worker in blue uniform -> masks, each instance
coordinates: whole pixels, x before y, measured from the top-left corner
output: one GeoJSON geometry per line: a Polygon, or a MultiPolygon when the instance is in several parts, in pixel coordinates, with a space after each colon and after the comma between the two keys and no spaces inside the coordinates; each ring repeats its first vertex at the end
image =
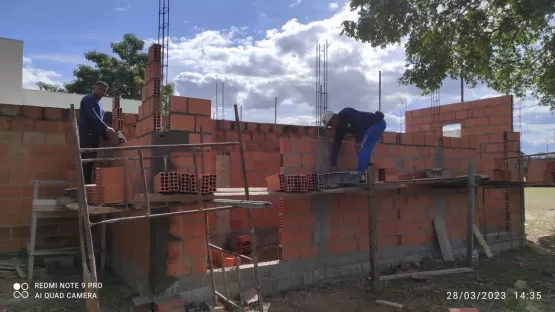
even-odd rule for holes
{"type": "Polygon", "coordinates": [[[370,163],[370,159],[373,151],[376,145],[380,139],[386,128],[386,123],[384,119],[384,114],[378,111],[374,113],[359,111],[348,107],[343,109],[337,114],[329,111],[325,113],[322,119],[325,128],[330,127],[334,128],[334,133],[332,146],[331,163],[331,168],[334,172],[337,168],[337,161],[344,136],[349,133],[355,136],[355,148],[358,155],[357,170],[361,175],[370,163]]]}
{"type": "MultiPolygon", "coordinates": [[[[104,110],[101,102],[100,101],[105,94],[108,88],[108,84],[99,80],[94,86],[91,94],[84,96],[80,103],[78,129],[79,127],[79,132],[80,148],[99,148],[101,138],[107,141],[115,134],[115,130],[104,123],[104,110]]],[[[92,184],[92,172],[94,163],[88,162],[83,164],[83,173],[85,184],[92,184]]],[[[83,153],[83,159],[92,158],[96,158],[96,152],[83,153]]]]}

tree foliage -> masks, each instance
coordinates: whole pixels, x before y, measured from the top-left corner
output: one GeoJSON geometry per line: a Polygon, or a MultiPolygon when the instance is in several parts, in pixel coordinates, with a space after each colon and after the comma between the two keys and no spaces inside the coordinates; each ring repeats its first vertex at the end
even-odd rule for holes
{"type": "MultiPolygon", "coordinates": [[[[111,43],[112,55],[95,51],[89,51],[84,54],[85,58],[93,64],[87,65],[79,64],[73,73],[75,77],[74,81],[64,83],[64,88],[42,82],[36,83],[40,90],[55,92],[63,92],[79,94],[88,94],[96,81],[105,81],[109,86],[106,96],[112,97],[119,96],[125,99],[141,100],[144,73],[148,60],[148,55],[144,51],[145,42],[133,34],[129,33],[124,35],[122,41],[111,43]]],[[[168,84],[163,87],[162,94],[162,101],[167,105],[169,96],[175,93],[175,84],[168,84]]]]}
{"type": "Polygon", "coordinates": [[[396,0],[351,0],[350,6],[352,10],[358,10],[358,21],[343,21],[343,33],[362,42],[369,43],[374,47],[383,47],[404,42],[406,57],[406,69],[399,82],[405,85],[411,84],[421,89],[423,94],[428,94],[439,87],[447,77],[455,79],[463,78],[470,87],[475,87],[479,80],[498,92],[523,97],[528,90],[538,99],[538,103],[555,110],[555,1],[551,0],[396,0]]]}
{"type": "Polygon", "coordinates": [[[51,84],[39,81],[35,84],[38,86],[40,91],[59,92],[68,92],[62,87],[58,86],[54,84],[51,84]]]}

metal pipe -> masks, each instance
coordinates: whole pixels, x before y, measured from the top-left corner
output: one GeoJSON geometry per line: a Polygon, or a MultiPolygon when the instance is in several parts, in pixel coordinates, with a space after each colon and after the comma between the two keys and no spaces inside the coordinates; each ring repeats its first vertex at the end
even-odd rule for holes
{"type": "Polygon", "coordinates": [[[514,237],[502,239],[498,239],[493,241],[490,241],[486,240],[486,243],[491,244],[503,242],[510,241],[518,240],[523,239],[525,240],[527,238],[524,236],[517,236],[519,237],[514,237]]]}
{"type": "Polygon", "coordinates": [[[467,215],[467,265],[472,268],[473,264],[472,256],[474,247],[474,238],[473,227],[474,223],[475,203],[475,174],[474,167],[470,164],[468,167],[468,192],[467,215]]]}
{"type": "Polygon", "coordinates": [[[506,159],[523,158],[525,158],[537,156],[544,156],[551,155],[555,154],[555,152],[548,152],[544,153],[539,153],[527,155],[510,156],[506,157],[504,158],[506,159]]]}
{"type": "MultiPolygon", "coordinates": [[[[252,262],[254,271],[255,279],[255,285],[258,296],[259,304],[259,312],[264,312],[263,305],[263,301],[260,290],[260,281],[258,269],[257,246],[256,241],[256,237],[254,228],[254,224],[252,214],[252,208],[247,209],[250,229],[250,235],[252,250],[252,262]]],[[[241,167],[243,176],[243,180],[245,192],[245,199],[248,200],[250,199],[247,171],[246,172],[245,154],[243,146],[242,137],[240,129],[240,124],[238,110],[236,103],[234,106],[235,120],[236,130],[239,143],[239,147],[241,163],[241,167]]]]}
{"type": "Polygon", "coordinates": [[[170,148],[195,148],[202,147],[225,146],[230,146],[239,144],[239,142],[213,142],[215,143],[191,144],[177,144],[155,145],[148,145],[126,146],[103,147],[95,148],[80,148],[80,153],[103,151],[114,151],[112,150],[121,151],[126,150],[147,149],[170,148]]]}
{"type": "MultiPolygon", "coordinates": [[[[207,208],[203,210],[189,210],[166,213],[163,213],[147,215],[136,216],[116,218],[101,221],[93,223],[91,223],[91,226],[96,225],[108,223],[114,223],[127,220],[133,220],[149,218],[165,217],[170,216],[186,214],[192,214],[206,211],[208,212],[238,208],[233,206],[222,206],[224,207],[207,208]]],[[[116,212],[118,211],[113,211],[116,212]]]]}
{"type": "Polygon", "coordinates": [[[238,288],[238,292],[241,293],[242,289],[241,276],[240,263],[239,259],[241,258],[235,255],[234,262],[236,270],[236,275],[238,288]]]}
{"type": "MultiPolygon", "coordinates": [[[[82,163],[96,162],[99,161],[107,161],[128,160],[139,160],[139,157],[135,156],[123,157],[124,156],[120,157],[100,158],[92,158],[82,159],[82,163]]],[[[166,155],[162,156],[155,156],[145,157],[142,159],[150,159],[148,160],[157,159],[164,159],[166,162],[168,157],[169,156],[166,155]]],[[[177,156],[172,156],[172,158],[188,158],[192,156],[190,155],[175,155],[177,156]]]]}
{"type": "Polygon", "coordinates": [[[230,254],[236,257],[242,258],[248,261],[252,261],[252,258],[249,257],[232,251],[226,250],[218,246],[211,244],[209,244],[209,247],[216,250],[230,254]]]}
{"type": "Polygon", "coordinates": [[[227,199],[214,199],[209,202],[216,204],[222,204],[231,205],[243,208],[258,208],[256,209],[265,208],[270,208],[272,204],[270,203],[272,202],[256,201],[237,200],[227,199]]]}
{"type": "Polygon", "coordinates": [[[226,298],[225,296],[221,294],[217,291],[215,291],[216,299],[217,300],[218,298],[228,304],[234,307],[234,308],[240,310],[238,311],[242,311],[245,309],[234,302],[230,299],[226,298]]]}
{"type": "Polygon", "coordinates": [[[228,288],[226,272],[226,268],[224,260],[224,254],[221,250],[220,252],[220,259],[222,271],[222,275],[224,286],[225,296],[229,298],[229,292],[228,288]]]}
{"type": "Polygon", "coordinates": [[[204,217],[205,227],[204,225],[205,231],[205,237],[206,235],[205,241],[208,253],[208,258],[209,268],[211,279],[211,286],[214,293],[214,304],[217,304],[218,299],[216,295],[215,274],[214,276],[213,259],[212,254],[209,247],[210,243],[210,235],[208,226],[207,213],[204,208],[204,205],[202,197],[201,186],[202,188],[201,180],[198,169],[197,155],[196,151],[193,151],[193,166],[194,172],[197,191],[197,199],[199,203],[201,208],[200,210],[205,213],[205,219],[204,217]]]}
{"type": "Polygon", "coordinates": [[[138,149],[139,159],[140,163],[140,167],[143,183],[144,192],[145,200],[147,211],[147,215],[151,215],[150,203],[148,187],[147,181],[144,164],[143,154],[141,149],[138,149]]]}
{"type": "Polygon", "coordinates": [[[43,185],[59,185],[71,183],[76,182],[75,180],[30,180],[29,182],[30,184],[43,185]]]}

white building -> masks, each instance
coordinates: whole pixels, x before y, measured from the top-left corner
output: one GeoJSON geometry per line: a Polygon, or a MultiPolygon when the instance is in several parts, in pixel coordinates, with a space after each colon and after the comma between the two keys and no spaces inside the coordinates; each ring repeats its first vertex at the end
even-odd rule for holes
{"type": "MultiPolygon", "coordinates": [[[[23,78],[23,70],[24,42],[19,40],[3,38],[0,37],[0,104],[7,104],[35,106],[69,108],[71,104],[75,104],[77,108],[83,95],[71,94],[24,89],[22,84],[23,78]]],[[[121,99],[120,104],[124,113],[138,113],[138,107],[141,103],[136,100],[129,100],[121,99]]],[[[112,98],[106,97],[101,101],[106,111],[112,111],[112,98]]]]}

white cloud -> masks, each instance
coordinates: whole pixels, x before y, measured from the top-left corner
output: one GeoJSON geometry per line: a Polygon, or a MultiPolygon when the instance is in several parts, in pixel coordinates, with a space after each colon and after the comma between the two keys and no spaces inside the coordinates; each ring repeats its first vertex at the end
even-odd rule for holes
{"type": "Polygon", "coordinates": [[[24,66],[23,71],[22,87],[25,89],[38,89],[36,83],[40,81],[51,84],[61,85],[61,81],[58,79],[62,77],[60,74],[54,71],[46,70],[33,67],[31,58],[25,57],[23,59],[24,66]]]}
{"type": "Polygon", "coordinates": [[[300,4],[301,4],[302,0],[295,0],[295,2],[290,5],[290,7],[294,7],[300,4]]]}
{"type": "Polygon", "coordinates": [[[338,9],[339,8],[339,4],[335,2],[330,3],[328,4],[328,8],[329,10],[334,11],[338,9]]]}
{"type": "MultiPolygon", "coordinates": [[[[399,114],[401,102],[408,100],[408,110],[430,105],[430,97],[421,97],[419,90],[410,86],[399,86],[398,80],[404,69],[404,50],[402,46],[392,46],[385,49],[375,49],[340,35],[342,20],[357,18],[346,4],[331,17],[324,20],[302,23],[295,19],[288,21],[278,29],[263,30],[264,38],[257,40],[250,36],[244,29],[233,27],[226,31],[198,29],[194,37],[172,38],[169,45],[169,77],[175,81],[180,94],[195,97],[211,98],[215,113],[216,81],[225,83],[225,119],[232,119],[233,104],[239,104],[243,109],[243,121],[274,122],[274,96],[278,98],[277,120],[282,123],[309,124],[314,122],[314,107],[316,96],[316,43],[329,41],[328,58],[328,109],[335,111],[347,106],[363,110],[378,110],[378,72],[382,70],[382,110],[386,113],[389,131],[399,131],[404,120],[399,114]]],[[[555,129],[555,117],[547,113],[547,109],[536,106],[534,101],[526,100],[522,106],[522,120],[524,139],[531,143],[543,139],[545,147],[545,132],[553,133],[555,129]],[[539,129],[535,116],[543,116],[542,135],[533,129],[539,129]]],[[[460,101],[460,81],[446,81],[440,91],[442,105],[460,101]]],[[[499,94],[483,86],[473,89],[465,88],[465,100],[474,100],[499,94]]]]}

